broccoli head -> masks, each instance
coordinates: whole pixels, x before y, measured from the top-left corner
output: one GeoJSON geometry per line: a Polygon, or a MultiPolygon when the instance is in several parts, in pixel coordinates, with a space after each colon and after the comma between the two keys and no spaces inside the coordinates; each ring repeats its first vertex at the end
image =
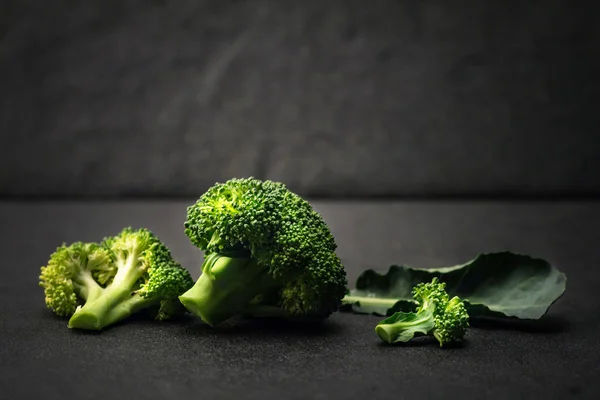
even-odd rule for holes
{"type": "Polygon", "coordinates": [[[100,244],[78,242],[68,245],[63,244],[51,255],[48,264],[41,268],[40,285],[44,289],[46,305],[59,316],[70,317],[68,324],[70,328],[100,330],[143,310],[147,310],[153,313],[157,319],[162,320],[185,311],[176,297],[189,289],[194,283],[188,271],[173,259],[168,249],[153,233],[146,229],[135,230],[126,228],[116,236],[105,238],[100,244]]]}
{"type": "Polygon", "coordinates": [[[446,284],[439,281],[437,277],[430,282],[418,284],[413,290],[413,296],[418,304],[417,312],[397,312],[380,322],[375,329],[378,336],[384,341],[388,343],[407,342],[416,337],[427,335],[435,337],[441,346],[455,344],[461,342],[469,326],[469,317],[462,300],[456,296],[450,299],[445,289],[446,284]]]}
{"type": "Polygon", "coordinates": [[[215,184],[191,206],[187,210],[185,232],[193,244],[205,252],[201,275],[193,288],[179,297],[188,310],[198,316],[209,325],[215,325],[235,315],[243,315],[269,317],[296,317],[321,320],[327,317],[339,307],[346,290],[346,275],[342,264],[335,252],[337,245],[326,223],[307,201],[291,191],[282,183],[251,178],[241,178],[215,184]]]}

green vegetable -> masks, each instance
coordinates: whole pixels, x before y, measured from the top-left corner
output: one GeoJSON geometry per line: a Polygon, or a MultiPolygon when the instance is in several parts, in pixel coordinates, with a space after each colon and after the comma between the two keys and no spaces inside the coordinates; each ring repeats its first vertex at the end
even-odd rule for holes
{"type": "Polygon", "coordinates": [[[101,244],[77,242],[70,245],[62,245],[52,254],[47,265],[41,268],[40,284],[44,289],[46,306],[60,316],[70,317],[68,324],[69,328],[100,330],[143,310],[154,312],[157,319],[163,320],[186,311],[179,302],[177,296],[189,289],[194,283],[189,273],[174,260],[166,246],[153,234],[147,229],[134,230],[128,227],[116,236],[103,239],[101,244]]]}
{"type": "Polygon", "coordinates": [[[282,183],[243,178],[216,184],[200,197],[196,203],[188,208],[184,231],[193,244],[205,252],[201,275],[193,288],[179,297],[187,309],[208,324],[213,326],[236,315],[247,315],[261,317],[290,317],[314,320],[324,319],[337,310],[345,293],[347,284],[345,271],[335,251],[337,246],[328,227],[321,217],[308,202],[292,192],[282,183]]]}
{"type": "Polygon", "coordinates": [[[446,268],[430,269],[418,269],[405,266],[391,266],[387,272],[383,274],[371,269],[364,271],[357,280],[355,289],[351,290],[344,299],[342,309],[362,313],[381,315],[390,315],[397,311],[405,311],[414,309],[415,302],[411,295],[411,288],[420,283],[427,282],[436,277],[447,285],[446,290],[450,296],[458,296],[463,299],[468,312],[473,317],[485,316],[506,318],[511,317],[522,319],[538,319],[545,315],[549,307],[565,292],[567,276],[544,260],[507,252],[500,252],[480,255],[466,264],[446,268]]]}
{"type": "Polygon", "coordinates": [[[469,316],[461,299],[455,296],[451,300],[445,290],[445,283],[441,283],[436,276],[431,282],[418,284],[413,290],[413,298],[418,305],[416,312],[397,312],[377,325],[375,331],[382,340],[389,343],[407,342],[416,337],[427,335],[435,337],[441,346],[456,344],[462,341],[469,325],[469,316]]]}

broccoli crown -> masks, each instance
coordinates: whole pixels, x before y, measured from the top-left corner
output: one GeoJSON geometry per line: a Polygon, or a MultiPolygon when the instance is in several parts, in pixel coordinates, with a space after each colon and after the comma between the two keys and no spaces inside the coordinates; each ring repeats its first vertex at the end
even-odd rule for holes
{"type": "Polygon", "coordinates": [[[446,285],[436,277],[430,282],[417,284],[413,289],[413,296],[418,305],[416,312],[398,312],[380,322],[376,328],[376,332],[382,340],[391,343],[408,341],[417,336],[431,335],[437,339],[441,346],[458,343],[462,341],[469,325],[469,317],[463,302],[457,295],[451,299],[445,289],[446,285]]]}
{"type": "Polygon", "coordinates": [[[428,309],[439,311],[439,305],[445,305],[448,301],[449,297],[445,289],[445,283],[440,282],[436,276],[431,282],[421,283],[415,286],[412,291],[413,297],[421,309],[429,308],[428,309]]]}
{"type": "Polygon", "coordinates": [[[330,314],[338,307],[345,293],[346,275],[341,262],[335,253],[336,243],[326,223],[307,201],[291,191],[281,182],[263,181],[250,177],[230,180],[224,183],[217,183],[198,199],[196,203],[188,208],[185,232],[191,242],[207,253],[248,252],[281,286],[278,305],[293,314],[330,314]]]}
{"type": "Polygon", "coordinates": [[[134,266],[133,272],[139,274],[139,278],[136,283],[137,288],[135,292],[144,298],[170,298],[175,297],[193,285],[193,281],[188,271],[181,266],[172,256],[169,249],[150,231],[144,228],[136,230],[126,228],[116,236],[105,238],[102,244],[108,250],[112,257],[115,272],[111,278],[114,278],[119,266],[126,268],[128,259],[133,255],[137,255],[134,266]]]}
{"type": "Polygon", "coordinates": [[[464,338],[469,324],[469,316],[462,300],[456,296],[449,300],[442,311],[437,313],[435,317],[435,327],[433,334],[440,343],[442,345],[448,343],[458,343],[464,338]]]}
{"type": "Polygon", "coordinates": [[[96,282],[104,284],[110,279],[108,275],[113,275],[110,254],[107,249],[95,243],[76,242],[68,246],[64,244],[57,248],[50,258],[46,266],[41,267],[40,286],[44,289],[46,305],[59,316],[69,316],[74,313],[81,299],[86,300],[89,292],[88,286],[96,285],[96,282]]]}
{"type": "Polygon", "coordinates": [[[78,313],[87,312],[94,314],[98,329],[139,310],[155,305],[158,306],[157,318],[166,319],[171,310],[177,312],[176,307],[168,302],[193,286],[193,280],[187,271],[173,259],[167,247],[151,232],[144,228],[136,230],[125,228],[118,235],[106,238],[100,243],[91,243],[75,242],[70,245],[62,244],[50,257],[49,263],[41,268],[40,283],[44,290],[46,306],[59,315],[75,317],[78,313]]]}
{"type": "Polygon", "coordinates": [[[449,300],[449,296],[445,290],[446,284],[435,277],[431,282],[418,284],[413,290],[413,297],[419,305],[417,313],[422,310],[428,310],[432,312],[435,326],[432,332],[441,345],[462,341],[468,326],[469,317],[462,300],[456,296],[449,300]]]}

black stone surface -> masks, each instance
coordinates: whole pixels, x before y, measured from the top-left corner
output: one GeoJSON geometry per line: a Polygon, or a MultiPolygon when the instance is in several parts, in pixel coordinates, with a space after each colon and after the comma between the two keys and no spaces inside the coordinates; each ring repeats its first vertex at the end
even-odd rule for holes
{"type": "Polygon", "coordinates": [[[445,1],[376,0],[235,1],[231,0],[99,0],[75,1],[1,0],[0,11],[0,195],[109,196],[196,195],[218,180],[248,175],[287,182],[296,191],[309,196],[383,196],[449,194],[529,194],[600,193],[600,155],[598,99],[600,95],[600,8],[597,2],[550,0],[542,2],[468,1],[457,4],[445,1]]]}
{"type": "Polygon", "coordinates": [[[340,253],[352,282],[363,267],[386,267],[393,262],[425,267],[452,265],[466,261],[479,252],[509,249],[545,258],[568,274],[567,292],[542,320],[517,324],[477,324],[469,331],[464,348],[440,349],[434,342],[393,347],[381,345],[373,330],[379,317],[337,313],[320,327],[304,328],[295,325],[234,320],[212,330],[191,317],[179,322],[160,323],[137,318],[100,333],[85,333],[69,330],[65,321],[52,315],[43,305],[43,293],[36,283],[39,270],[55,247],[64,241],[97,240],[128,225],[149,227],[171,247],[174,255],[198,277],[199,255],[183,234],[182,226],[188,201],[171,202],[0,203],[1,255],[0,276],[0,399],[105,399],[109,398],[178,399],[391,399],[477,398],[520,399],[600,398],[600,373],[598,336],[600,329],[598,226],[600,219],[600,203],[402,202],[391,203],[315,202],[315,208],[323,214],[338,239],[340,253]]]}

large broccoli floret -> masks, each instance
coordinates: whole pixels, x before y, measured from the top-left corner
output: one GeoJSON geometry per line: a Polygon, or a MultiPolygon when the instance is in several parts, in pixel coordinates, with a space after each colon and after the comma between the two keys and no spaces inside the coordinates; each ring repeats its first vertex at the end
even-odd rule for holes
{"type": "Polygon", "coordinates": [[[105,238],[101,244],[76,242],[70,245],[62,245],[52,254],[47,265],[41,268],[40,285],[44,288],[46,305],[60,316],[71,317],[67,325],[71,328],[100,330],[142,310],[154,312],[156,318],[162,320],[185,311],[176,297],[189,289],[194,283],[188,271],[173,259],[168,249],[156,236],[146,229],[135,230],[127,228],[116,236],[105,238]]]}
{"type": "Polygon", "coordinates": [[[215,325],[235,315],[248,315],[268,317],[299,317],[311,319],[324,319],[338,308],[346,290],[346,275],[342,264],[335,252],[337,246],[328,226],[308,202],[292,192],[282,183],[251,178],[243,178],[215,184],[193,205],[188,208],[184,231],[193,244],[205,252],[202,274],[192,289],[179,297],[187,309],[198,316],[209,325],[215,325]]]}
{"type": "Polygon", "coordinates": [[[384,341],[388,343],[407,342],[418,336],[430,335],[436,338],[441,346],[460,343],[465,335],[469,324],[469,316],[461,299],[455,296],[450,300],[445,288],[445,283],[440,282],[436,277],[431,282],[418,284],[413,290],[413,297],[419,303],[416,312],[397,312],[380,322],[375,329],[378,336],[384,341]]]}

